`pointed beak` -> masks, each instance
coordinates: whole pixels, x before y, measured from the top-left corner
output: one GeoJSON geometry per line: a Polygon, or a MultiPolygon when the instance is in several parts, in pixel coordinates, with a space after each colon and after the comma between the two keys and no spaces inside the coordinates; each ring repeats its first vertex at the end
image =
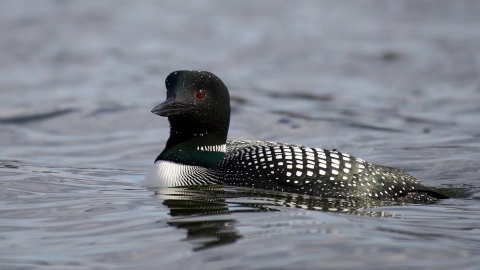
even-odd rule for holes
{"type": "Polygon", "coordinates": [[[152,113],[165,117],[184,114],[185,113],[189,111],[194,107],[190,105],[177,102],[174,97],[170,97],[162,103],[158,105],[151,110],[152,113]]]}
{"type": "Polygon", "coordinates": [[[174,103],[174,98],[172,97],[168,98],[165,101],[158,105],[154,107],[151,111],[153,113],[157,115],[164,116],[169,116],[165,114],[165,113],[170,105],[171,106],[172,103],[174,103]]]}

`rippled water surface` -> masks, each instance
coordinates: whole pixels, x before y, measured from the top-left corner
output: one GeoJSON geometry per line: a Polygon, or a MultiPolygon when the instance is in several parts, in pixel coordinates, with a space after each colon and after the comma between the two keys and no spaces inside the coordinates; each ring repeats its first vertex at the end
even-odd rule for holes
{"type": "Polygon", "coordinates": [[[181,2],[141,1],[11,1],[0,1],[0,210],[0,269],[317,269],[321,268],[382,269],[414,268],[433,269],[478,269],[480,262],[480,18],[480,4],[476,1],[369,1],[340,3],[336,1],[185,1],[181,2]],[[368,161],[405,170],[428,186],[440,189],[454,197],[431,205],[407,205],[356,200],[333,200],[254,190],[215,186],[152,190],[143,189],[141,181],[168,138],[169,125],[166,119],[151,114],[150,110],[165,98],[164,79],[172,70],[199,69],[214,72],[229,87],[232,98],[232,116],[229,138],[279,141],[338,150],[360,157],[368,161]]]}

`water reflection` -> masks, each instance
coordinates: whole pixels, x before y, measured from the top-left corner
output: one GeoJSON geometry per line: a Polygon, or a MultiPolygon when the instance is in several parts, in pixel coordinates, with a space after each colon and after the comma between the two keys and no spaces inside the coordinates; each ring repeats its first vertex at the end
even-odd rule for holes
{"type": "Polygon", "coordinates": [[[219,219],[211,218],[201,218],[204,216],[225,214],[229,213],[228,205],[225,203],[225,199],[222,195],[223,191],[222,187],[218,186],[208,186],[203,188],[195,187],[169,188],[163,188],[155,191],[155,195],[164,200],[163,204],[167,206],[170,210],[170,214],[174,219],[166,223],[171,226],[187,230],[186,241],[190,241],[195,245],[194,250],[200,250],[211,247],[234,242],[241,237],[234,228],[235,219],[224,217],[219,219]]]}
{"type": "Polygon", "coordinates": [[[372,200],[351,199],[351,200],[315,197],[248,189],[219,186],[198,186],[171,188],[164,188],[155,190],[155,196],[163,200],[163,204],[169,207],[172,219],[166,223],[180,229],[187,229],[185,240],[194,244],[194,250],[199,250],[225,244],[234,243],[242,236],[236,228],[238,222],[233,214],[238,213],[244,213],[278,211],[286,211],[290,208],[301,208],[307,210],[330,212],[377,217],[391,217],[391,213],[375,210],[381,206],[399,205],[395,202],[383,202],[372,200]]]}
{"type": "Polygon", "coordinates": [[[236,220],[232,219],[222,219],[220,220],[201,220],[197,221],[193,220],[175,220],[171,222],[168,222],[169,225],[174,226],[180,229],[187,229],[187,234],[185,240],[194,243],[194,250],[199,250],[224,244],[233,243],[238,239],[242,237],[234,227],[236,220]]]}

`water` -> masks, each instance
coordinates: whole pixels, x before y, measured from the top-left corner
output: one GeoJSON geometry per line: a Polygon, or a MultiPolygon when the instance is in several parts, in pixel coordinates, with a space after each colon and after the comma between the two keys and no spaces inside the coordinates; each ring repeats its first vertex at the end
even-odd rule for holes
{"type": "Polygon", "coordinates": [[[480,264],[480,153],[480,49],[480,5],[475,1],[364,1],[360,3],[252,1],[125,2],[13,1],[0,2],[0,180],[0,269],[266,269],[371,268],[477,269],[480,264]],[[443,189],[456,197],[430,205],[400,205],[358,201],[339,201],[225,187],[207,187],[184,189],[144,190],[141,180],[167,140],[169,126],[167,120],[151,114],[149,110],[165,98],[164,79],[172,70],[198,69],[211,71],[220,77],[230,89],[233,109],[229,137],[233,139],[255,139],[288,142],[314,147],[334,148],[372,162],[405,170],[429,186],[443,189]]]}

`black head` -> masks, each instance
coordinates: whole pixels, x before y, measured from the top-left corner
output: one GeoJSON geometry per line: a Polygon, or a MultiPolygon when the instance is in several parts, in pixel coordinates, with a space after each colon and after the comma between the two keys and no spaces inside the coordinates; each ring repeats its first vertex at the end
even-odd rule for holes
{"type": "Polygon", "coordinates": [[[194,128],[204,131],[215,130],[219,128],[228,128],[230,116],[230,101],[228,89],[220,79],[212,73],[204,71],[176,71],[168,75],[165,82],[167,90],[167,97],[166,101],[155,107],[152,112],[158,115],[168,117],[171,124],[177,128],[185,127],[190,130],[194,128]]]}
{"type": "MultiPolygon", "coordinates": [[[[152,112],[158,115],[168,117],[171,126],[170,135],[166,148],[157,159],[163,159],[172,160],[172,152],[176,156],[180,155],[179,150],[190,153],[199,146],[209,146],[225,144],[228,132],[230,117],[230,102],[228,89],[220,79],[212,73],[204,71],[188,71],[185,70],[172,72],[166,79],[167,97],[166,101],[155,107],[152,112]]],[[[185,159],[180,157],[179,161],[186,163],[185,159]]]]}

